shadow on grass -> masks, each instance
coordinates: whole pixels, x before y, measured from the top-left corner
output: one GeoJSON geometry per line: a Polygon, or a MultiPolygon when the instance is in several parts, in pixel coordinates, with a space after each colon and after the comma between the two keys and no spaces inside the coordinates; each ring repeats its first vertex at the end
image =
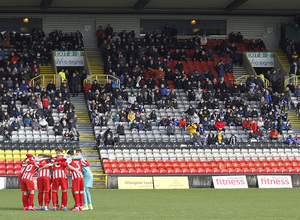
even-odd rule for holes
{"type": "Polygon", "coordinates": [[[23,208],[17,207],[0,207],[0,210],[7,211],[11,210],[12,211],[23,211],[23,208]]]}

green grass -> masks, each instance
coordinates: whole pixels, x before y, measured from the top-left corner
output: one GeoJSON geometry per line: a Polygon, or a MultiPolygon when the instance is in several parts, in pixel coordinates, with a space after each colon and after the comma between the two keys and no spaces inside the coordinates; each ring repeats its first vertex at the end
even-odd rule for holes
{"type": "MultiPolygon", "coordinates": [[[[299,198],[300,188],[292,189],[252,189],[230,190],[202,189],[176,190],[91,190],[94,209],[93,211],[72,212],[59,211],[23,211],[22,207],[20,190],[0,190],[0,219],[6,220],[7,219],[23,220],[28,219],[54,219],[58,220],[69,219],[80,219],[84,220],[89,219],[108,219],[112,220],[121,219],[170,219],[174,220],[181,219],[240,219],[268,219],[272,220],[277,219],[300,219],[299,198]]],[[[73,198],[69,195],[68,209],[74,205],[73,198]]],[[[35,194],[35,206],[38,205],[37,198],[37,194],[35,194]]]]}

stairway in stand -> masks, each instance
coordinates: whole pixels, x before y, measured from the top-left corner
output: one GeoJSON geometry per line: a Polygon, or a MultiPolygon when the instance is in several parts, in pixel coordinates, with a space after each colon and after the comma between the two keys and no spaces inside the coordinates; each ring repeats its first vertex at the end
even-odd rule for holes
{"type": "Polygon", "coordinates": [[[300,135],[300,119],[296,111],[297,110],[290,110],[292,111],[287,111],[288,115],[288,120],[290,120],[292,125],[292,129],[295,133],[299,133],[300,135]]]}
{"type": "MultiPolygon", "coordinates": [[[[233,68],[233,75],[235,79],[235,80],[244,75],[248,75],[244,67],[243,66],[239,67],[237,66],[233,68]]],[[[237,80],[240,82],[244,82],[245,84],[246,79],[237,80]]]]}
{"type": "MultiPolygon", "coordinates": [[[[104,74],[104,67],[103,62],[101,58],[100,53],[97,47],[84,47],[87,58],[87,61],[91,72],[89,73],[92,74],[104,74]]],[[[102,82],[105,83],[107,82],[102,82]]]]}
{"type": "Polygon", "coordinates": [[[40,70],[40,74],[55,74],[53,71],[53,70],[52,66],[39,66],[40,70]]]}
{"type": "Polygon", "coordinates": [[[283,66],[285,71],[288,72],[289,72],[290,66],[290,64],[284,52],[280,49],[269,49],[267,50],[271,52],[275,52],[275,53],[277,56],[279,60],[283,66]]]}
{"type": "Polygon", "coordinates": [[[92,170],[94,177],[94,188],[105,188],[105,178],[103,175],[103,168],[99,158],[99,154],[98,151],[93,149],[96,144],[95,137],[92,125],[90,119],[84,95],[81,92],[78,97],[71,97],[71,103],[73,103],[75,107],[75,111],[78,117],[78,130],[80,137],[79,145],[83,152],[83,156],[89,161],[90,165],[90,169],[92,170]]]}

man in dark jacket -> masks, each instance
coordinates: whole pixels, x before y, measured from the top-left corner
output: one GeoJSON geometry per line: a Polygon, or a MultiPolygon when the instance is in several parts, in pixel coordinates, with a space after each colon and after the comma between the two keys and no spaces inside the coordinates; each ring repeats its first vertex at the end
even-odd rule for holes
{"type": "Polygon", "coordinates": [[[80,84],[80,77],[75,73],[73,73],[71,81],[72,83],[72,87],[73,97],[75,97],[75,92],[77,97],[78,95],[78,88],[80,84]]]}
{"type": "Polygon", "coordinates": [[[124,127],[122,123],[120,123],[117,128],[117,134],[121,135],[125,135],[124,131],[124,127]]]}
{"type": "Polygon", "coordinates": [[[55,134],[55,136],[60,135],[62,135],[63,131],[63,129],[62,125],[58,122],[57,121],[53,129],[53,130],[55,134]]]}

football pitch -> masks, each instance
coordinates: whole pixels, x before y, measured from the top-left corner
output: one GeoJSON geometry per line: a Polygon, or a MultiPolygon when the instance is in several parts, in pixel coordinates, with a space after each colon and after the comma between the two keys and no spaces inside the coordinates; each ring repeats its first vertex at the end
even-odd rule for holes
{"type": "MultiPolygon", "coordinates": [[[[292,189],[250,189],[228,190],[204,189],[174,190],[101,190],[94,189],[91,191],[94,209],[93,211],[83,211],[79,212],[65,211],[60,210],[56,211],[22,211],[21,193],[20,190],[0,190],[0,219],[4,220],[9,219],[31,219],[54,219],[58,220],[69,219],[80,219],[84,220],[89,219],[107,219],[111,220],[120,219],[176,219],[240,219],[268,219],[272,220],[277,219],[300,219],[300,188],[292,189]]],[[[70,191],[68,191],[69,196],[68,207],[70,210],[74,204],[70,191]]],[[[36,192],[35,197],[34,205],[38,207],[37,196],[36,192]]]]}

